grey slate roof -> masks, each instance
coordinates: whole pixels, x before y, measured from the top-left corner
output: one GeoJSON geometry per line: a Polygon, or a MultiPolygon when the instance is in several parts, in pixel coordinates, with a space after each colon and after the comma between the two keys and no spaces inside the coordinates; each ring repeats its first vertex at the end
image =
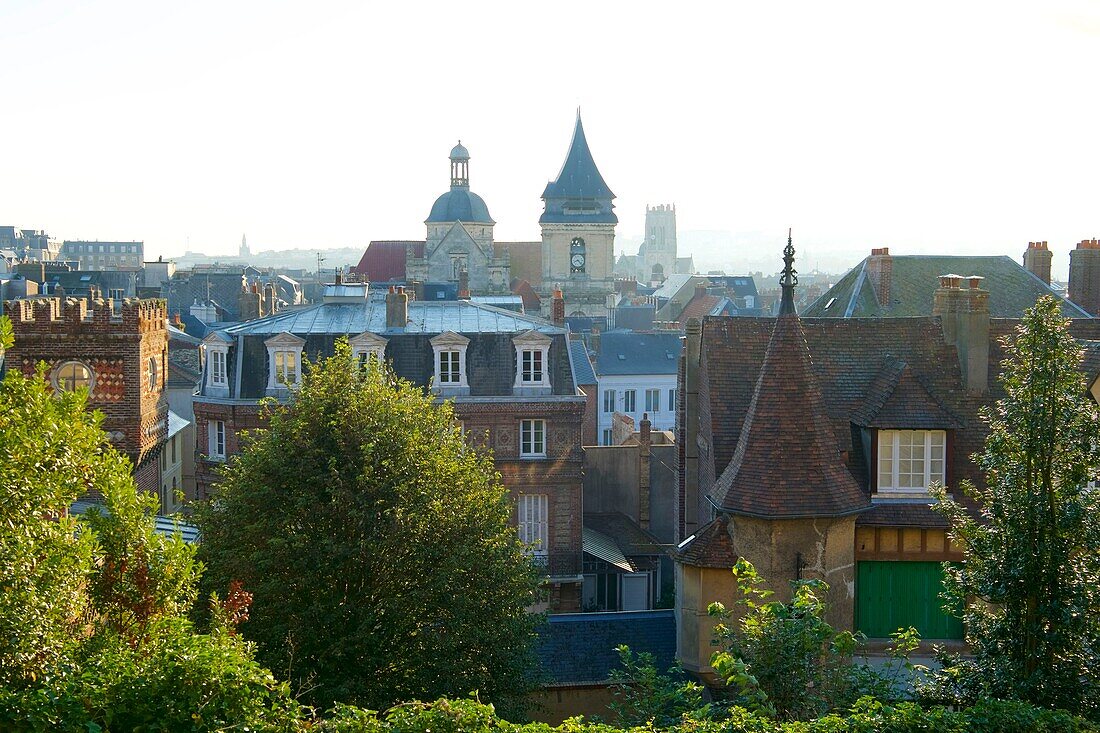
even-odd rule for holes
{"type": "Polygon", "coordinates": [[[891,255],[890,305],[884,307],[879,305],[875,291],[866,272],[867,259],[848,272],[831,288],[800,314],[805,317],[826,317],[841,318],[930,316],[932,311],[933,295],[939,284],[939,276],[949,274],[983,276],[982,288],[989,291],[990,315],[994,318],[1019,318],[1042,294],[1053,294],[1063,302],[1062,312],[1066,317],[1075,318],[1090,317],[1085,311],[1075,304],[1058,296],[1050,287],[1016,261],[1006,256],[891,255]]]}
{"type": "MultiPolygon", "coordinates": [[[[408,322],[405,328],[395,330],[401,333],[436,334],[451,331],[458,333],[513,333],[532,330],[548,334],[564,334],[565,330],[542,319],[470,301],[458,300],[454,301],[413,301],[408,304],[408,322]]],[[[368,331],[380,334],[395,331],[386,327],[386,309],[384,301],[365,301],[361,303],[325,303],[281,313],[236,325],[224,330],[229,335],[272,335],[287,332],[302,336],[309,334],[356,334],[368,331]]]]}
{"type": "Polygon", "coordinates": [[[594,161],[585,136],[579,110],[578,111],[574,132],[565,161],[557,177],[546,185],[542,197],[546,204],[540,223],[565,223],[576,222],[599,223],[618,223],[617,217],[613,212],[613,200],[615,196],[602,177],[594,161]],[[583,213],[571,213],[562,206],[582,202],[593,210],[583,213]]]}
{"type": "Polygon", "coordinates": [[[682,342],[680,334],[624,331],[608,331],[600,336],[598,353],[595,368],[599,376],[617,375],[662,374],[675,375],[678,371],[679,358],[682,348],[682,342]]]}
{"type": "MultiPolygon", "coordinates": [[[[197,542],[199,534],[198,528],[194,525],[174,518],[157,515],[155,519],[155,533],[166,536],[173,536],[178,530],[184,542],[191,544],[197,542]]],[[[71,515],[82,515],[94,507],[101,512],[106,512],[105,507],[98,502],[83,500],[77,500],[70,506],[69,511],[71,515]]]]}
{"type": "Polygon", "coordinates": [[[575,383],[578,385],[592,385],[597,384],[597,379],[588,354],[587,348],[584,342],[579,340],[569,340],[569,347],[570,357],[575,383]]]}
{"type": "Polygon", "coordinates": [[[537,654],[542,670],[550,681],[550,686],[564,686],[602,683],[607,681],[612,670],[620,668],[620,662],[615,647],[625,644],[635,653],[649,653],[654,655],[657,669],[664,674],[674,664],[676,640],[674,613],[670,610],[565,614],[550,615],[546,623],[538,628],[537,654]]]}
{"type": "Polygon", "coordinates": [[[443,194],[435,201],[425,223],[447,223],[454,222],[494,224],[483,199],[465,187],[455,187],[443,194]]]}

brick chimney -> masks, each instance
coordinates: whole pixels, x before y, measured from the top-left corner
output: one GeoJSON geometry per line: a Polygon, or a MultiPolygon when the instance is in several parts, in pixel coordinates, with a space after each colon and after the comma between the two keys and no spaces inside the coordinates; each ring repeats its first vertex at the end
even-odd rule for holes
{"type": "Polygon", "coordinates": [[[892,258],[887,247],[871,249],[871,254],[867,261],[866,270],[867,276],[875,292],[878,304],[882,307],[888,307],[891,302],[892,258]]]}
{"type": "Polygon", "coordinates": [[[650,530],[650,510],[651,498],[650,475],[651,445],[651,422],[648,417],[648,413],[643,413],[642,419],[639,426],[639,463],[638,467],[639,485],[639,503],[638,508],[639,526],[644,530],[650,530]]]}
{"type": "Polygon", "coordinates": [[[1047,241],[1029,242],[1023,257],[1023,264],[1026,269],[1049,285],[1051,280],[1051,268],[1052,254],[1049,250],[1047,241]]]}
{"type": "Polygon", "coordinates": [[[707,290],[708,286],[706,282],[695,283],[694,292],[694,298],[700,298],[707,295],[707,290]]]}
{"type": "Polygon", "coordinates": [[[564,326],[565,322],[565,303],[562,290],[560,288],[554,290],[552,294],[551,305],[551,321],[556,326],[564,326]]]}
{"type": "Polygon", "coordinates": [[[945,343],[956,346],[963,380],[967,391],[973,394],[983,393],[988,389],[990,330],[989,292],[981,287],[983,278],[979,276],[944,275],[940,277],[940,286],[934,293],[933,315],[940,317],[945,343]]]}
{"type": "Polygon", "coordinates": [[[398,329],[404,329],[408,322],[408,297],[403,286],[390,286],[389,290],[386,295],[386,325],[387,329],[395,328],[398,329]]]}
{"type": "Polygon", "coordinates": [[[471,296],[469,288],[469,276],[466,269],[462,269],[459,273],[458,286],[458,299],[468,300],[471,296]]]}
{"type": "Polygon", "coordinates": [[[1094,316],[1100,314],[1100,240],[1082,240],[1070,254],[1070,261],[1068,291],[1069,299],[1094,316]]]}
{"type": "Polygon", "coordinates": [[[600,332],[598,326],[594,325],[591,328],[591,333],[589,341],[591,351],[595,352],[598,359],[600,343],[600,332]]]}

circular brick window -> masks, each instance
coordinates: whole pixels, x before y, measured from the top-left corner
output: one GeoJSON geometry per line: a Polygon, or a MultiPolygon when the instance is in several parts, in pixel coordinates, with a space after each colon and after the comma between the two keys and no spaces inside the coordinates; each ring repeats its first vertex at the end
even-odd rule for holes
{"type": "Polygon", "coordinates": [[[55,388],[64,391],[72,391],[78,388],[85,388],[91,391],[94,378],[92,370],[82,362],[74,361],[68,361],[59,365],[53,372],[53,383],[55,388]]]}

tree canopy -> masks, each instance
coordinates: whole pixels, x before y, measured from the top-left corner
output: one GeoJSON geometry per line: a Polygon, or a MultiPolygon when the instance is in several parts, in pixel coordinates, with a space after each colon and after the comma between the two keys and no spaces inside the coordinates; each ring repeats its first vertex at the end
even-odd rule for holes
{"type": "Polygon", "coordinates": [[[421,389],[398,379],[377,360],[360,369],[343,342],[333,356],[307,370],[290,404],[269,406],[266,428],[251,435],[240,455],[226,465],[213,499],[198,509],[207,584],[216,589],[238,580],[255,598],[243,634],[259,643],[260,659],[321,707],[337,701],[382,709],[396,702],[480,691],[482,697],[499,703],[531,688],[533,628],[538,618],[524,610],[536,601],[537,574],[509,522],[512,508],[489,455],[468,447],[450,404],[438,404],[421,389]]]}
{"type": "Polygon", "coordinates": [[[947,566],[949,595],[954,607],[961,608],[974,660],[954,660],[938,678],[942,693],[972,701],[984,696],[1021,699],[1046,707],[1059,707],[1096,716],[1100,711],[1100,679],[1095,661],[1100,635],[1100,510],[1097,493],[1085,485],[1097,476],[1100,420],[1081,371],[1082,349],[1071,336],[1054,297],[1043,297],[1026,314],[1016,333],[1005,342],[1007,354],[1000,379],[1006,396],[983,415],[991,429],[983,452],[974,457],[987,478],[984,486],[963,485],[964,491],[980,509],[978,518],[940,489],[940,505],[952,521],[952,540],[966,549],[966,564],[947,566]]]}

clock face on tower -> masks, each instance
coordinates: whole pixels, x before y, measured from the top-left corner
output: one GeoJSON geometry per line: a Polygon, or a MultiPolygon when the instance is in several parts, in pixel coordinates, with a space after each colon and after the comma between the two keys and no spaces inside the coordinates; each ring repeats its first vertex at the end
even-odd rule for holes
{"type": "Polygon", "coordinates": [[[582,274],[585,272],[586,260],[586,248],[584,240],[579,237],[574,237],[570,243],[570,270],[571,274],[582,274]]]}

